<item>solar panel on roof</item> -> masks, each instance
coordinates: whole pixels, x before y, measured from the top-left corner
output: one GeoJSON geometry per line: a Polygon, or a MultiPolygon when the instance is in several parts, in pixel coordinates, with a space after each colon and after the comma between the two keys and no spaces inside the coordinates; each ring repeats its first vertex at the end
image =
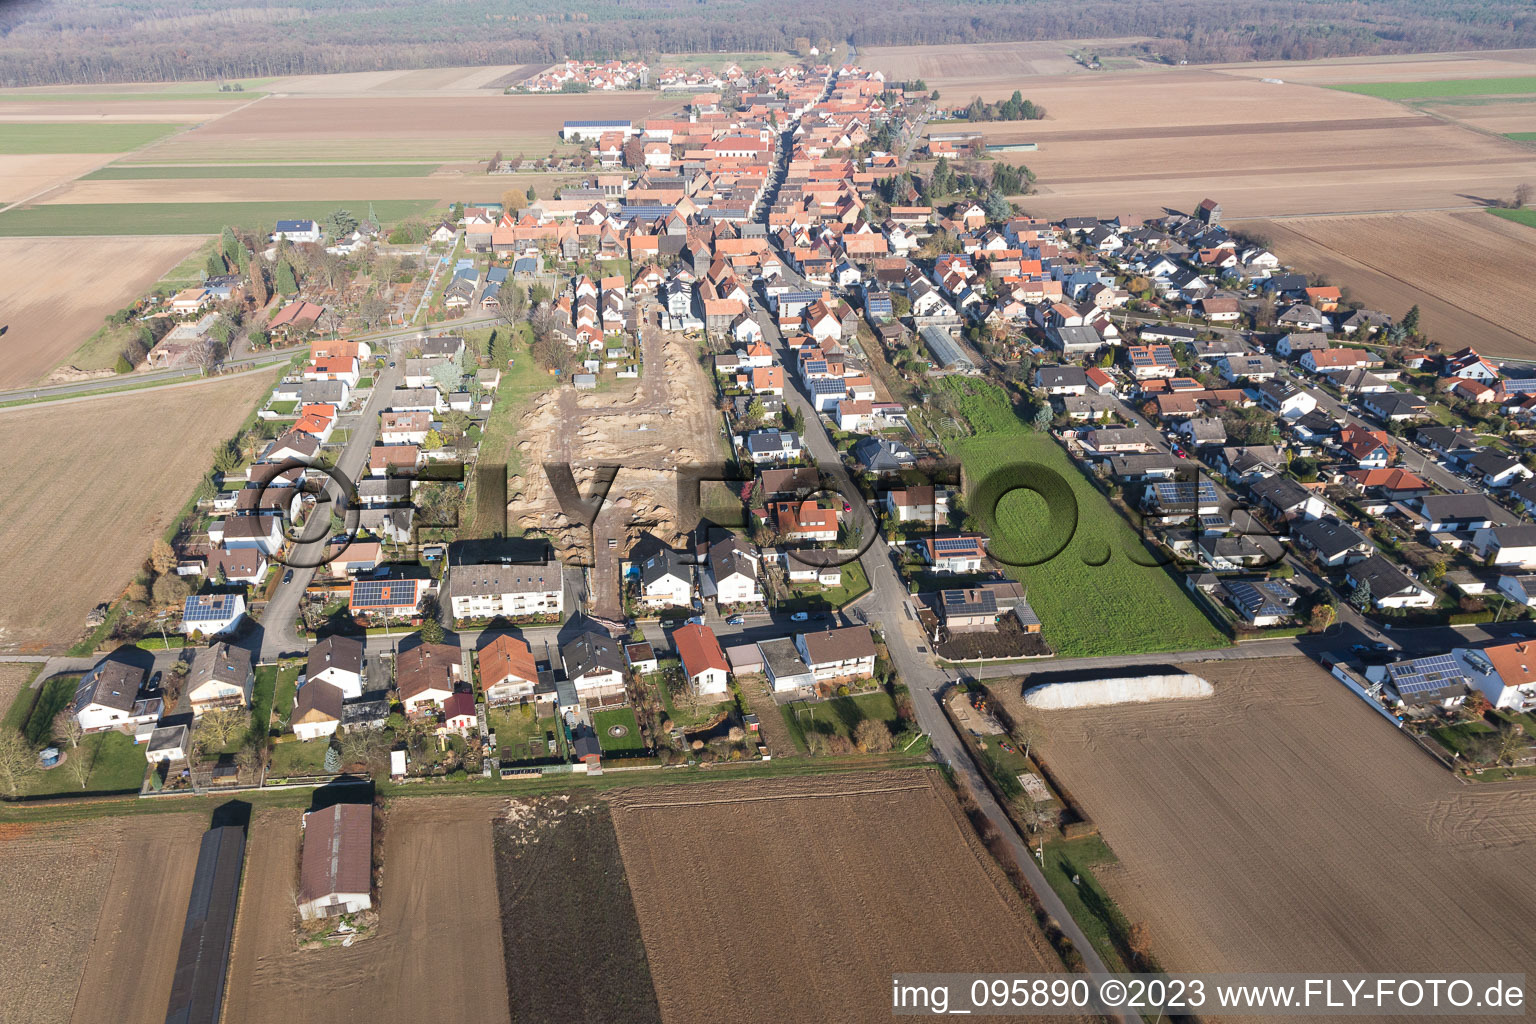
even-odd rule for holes
{"type": "Polygon", "coordinates": [[[1404,695],[1436,690],[1465,677],[1454,658],[1447,654],[1443,654],[1388,665],[1388,671],[1399,694],[1404,695]]]}

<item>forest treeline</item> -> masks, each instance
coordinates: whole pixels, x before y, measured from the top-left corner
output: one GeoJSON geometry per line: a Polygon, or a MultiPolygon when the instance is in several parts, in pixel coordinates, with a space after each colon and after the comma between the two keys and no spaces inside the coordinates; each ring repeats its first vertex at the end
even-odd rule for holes
{"type": "Polygon", "coordinates": [[[784,51],[799,37],[869,46],[1138,36],[1156,39],[1146,50],[1191,63],[1536,46],[1536,7],[1527,0],[1139,0],[872,0],[836,5],[817,0],[429,0],[185,0],[169,6],[157,0],[22,0],[0,6],[0,83],[8,86],[238,79],[300,74],[472,65],[547,63],[563,57],[638,57],[700,51],[784,51]]]}

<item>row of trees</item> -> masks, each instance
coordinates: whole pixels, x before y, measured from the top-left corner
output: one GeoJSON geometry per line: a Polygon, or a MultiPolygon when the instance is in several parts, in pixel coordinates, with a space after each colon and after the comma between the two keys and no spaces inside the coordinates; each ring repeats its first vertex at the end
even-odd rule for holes
{"type": "Polygon", "coordinates": [[[984,104],[978,95],[961,115],[972,122],[994,121],[1015,121],[1044,119],[1046,112],[1045,108],[1023,98],[1019,90],[1015,90],[1008,100],[984,104]]]}
{"type": "Polygon", "coordinates": [[[970,0],[889,0],[885,3],[829,5],[805,0],[745,0],[704,6],[693,0],[472,0],[446,5],[401,5],[379,0],[334,0],[302,10],[249,0],[183,9],[141,0],[125,0],[111,6],[39,2],[9,9],[0,38],[0,85],[21,86],[128,81],[210,81],[383,69],[554,62],[567,56],[593,59],[722,50],[808,52],[807,41],[851,40],[860,47],[1130,36],[1150,38],[1143,52],[1182,60],[1306,59],[1341,55],[1529,47],[1536,44],[1536,23],[1525,0],[1361,0],[1345,5],[1328,0],[1189,0],[1176,4],[1153,0],[1039,0],[1025,5],[970,0]]]}

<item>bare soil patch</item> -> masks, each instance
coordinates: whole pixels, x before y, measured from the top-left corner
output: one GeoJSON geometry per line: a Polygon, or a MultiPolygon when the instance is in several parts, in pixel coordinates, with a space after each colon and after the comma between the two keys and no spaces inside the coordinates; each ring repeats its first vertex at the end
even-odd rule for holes
{"type": "Polygon", "coordinates": [[[941,89],[941,99],[968,98],[978,94],[987,100],[1009,96],[1014,88],[1021,88],[1020,77],[1088,73],[1087,69],[1067,55],[1073,51],[1128,45],[1139,41],[1138,37],[1075,41],[1057,40],[860,48],[857,61],[863,67],[884,72],[888,78],[903,81],[922,78],[930,89],[941,89]]]}
{"type": "Polygon", "coordinates": [[[660,1024],[661,1019],[629,886],[619,860],[619,850],[608,805],[587,795],[561,795],[514,802],[493,828],[507,984],[512,1021],[533,1024],[578,1024],[598,1020],[622,1020],[636,1024],[660,1024]],[[562,956],[550,957],[550,950],[563,950],[562,956]]]}
{"type": "Polygon", "coordinates": [[[386,814],[377,929],[369,939],[351,947],[299,950],[295,943],[300,811],[263,809],[253,819],[223,1019],[233,1024],[351,1019],[390,1021],[458,1020],[505,1021],[508,1005],[499,947],[501,931],[491,850],[491,820],[506,801],[436,797],[395,799],[386,814]]]}
{"type": "Polygon", "coordinates": [[[180,387],[160,388],[62,405],[47,404],[0,410],[0,427],[7,441],[0,445],[0,552],[0,650],[56,651],[76,638],[90,609],[120,593],[147,555],[152,541],[165,530],[208,468],[214,444],[232,435],[274,379],[272,374],[260,373],[180,387]]]}
{"type": "Polygon", "coordinates": [[[6,913],[0,916],[0,946],[27,963],[26,970],[8,971],[0,982],[0,1019],[32,1021],[41,1024],[122,1020],[131,1024],[163,1021],[203,823],[198,815],[156,815],[151,817],[106,819],[78,824],[13,824],[0,827],[0,879],[4,880],[6,913]]]}
{"type": "Polygon", "coordinates": [[[159,1024],[165,1016],[202,835],[209,823],[197,813],[120,818],[121,834],[112,858],[105,896],[72,1017],[73,1024],[93,1024],[106,1020],[119,1020],[127,1024],[159,1024]]]}
{"type": "Polygon", "coordinates": [[[0,388],[19,387],[42,377],[65,360],[101,325],[104,317],[139,295],[200,245],[203,239],[183,236],[154,237],[44,238],[0,238],[0,281],[6,281],[7,302],[0,324],[8,328],[0,339],[0,388]]]}
{"type": "Polygon", "coordinates": [[[865,774],[614,791],[609,799],[664,1022],[826,1021],[832,1013],[838,1021],[885,1021],[890,1019],[890,975],[898,971],[1054,971],[1062,969],[1024,903],[973,837],[952,797],[934,773],[865,774]]]}
{"type": "Polygon", "coordinates": [[[1536,62],[1536,50],[1466,52],[1429,55],[1394,55],[1370,57],[1337,58],[1308,62],[1275,62],[1214,65],[1210,69],[1238,77],[1267,78],[1271,77],[1293,82],[1324,84],[1352,84],[1386,81],[1433,81],[1451,79],[1518,76],[1531,73],[1531,65],[1536,62]]]}
{"type": "Polygon", "coordinates": [[[72,180],[81,175],[114,158],[112,154],[0,154],[0,205],[16,202],[33,195],[40,191],[72,180]]]}
{"type": "Polygon", "coordinates": [[[619,462],[622,466],[607,499],[627,522],[623,528],[631,534],[618,548],[625,551],[641,530],[670,543],[676,543],[693,524],[678,523],[676,467],[719,461],[721,450],[721,417],[710,405],[711,390],[697,361],[697,344],[684,336],[645,328],[644,365],[639,380],[608,380],[612,371],[604,371],[605,390],[584,393],[566,385],[543,393],[524,417],[515,444],[524,473],[508,480],[508,508],[521,530],[547,531],[563,559],[578,550],[590,558],[588,532],[563,513],[542,467],[546,462],[571,463],[577,484],[586,492],[598,464],[619,462]]]}
{"type": "Polygon", "coordinates": [[[1234,971],[1468,971],[1513,970],[1536,959],[1536,944],[1526,920],[1530,852],[1536,839],[1536,789],[1521,785],[1463,786],[1313,662],[1297,658],[1211,662],[1189,668],[1215,684],[1210,700],[1044,713],[1026,710],[1017,689],[994,688],[1015,715],[1039,722],[1043,761],[1098,825],[1121,862],[1102,879],[1132,922],[1144,922],[1152,949],[1169,970],[1234,971]]]}
{"type": "Polygon", "coordinates": [[[37,665],[7,663],[0,665],[0,716],[3,716],[22,692],[37,670],[37,665]]]}
{"type": "Polygon", "coordinates": [[[558,134],[565,119],[644,118],[679,109],[684,98],[648,92],[622,92],[543,96],[460,95],[442,96],[272,97],[137,152],[136,162],[196,163],[248,159],[289,159],[306,148],[320,147],[329,160],[361,159],[369,155],[398,161],[426,156],[443,159],[486,159],[499,148],[508,155],[521,152],[538,157],[560,145],[558,134]]]}
{"type": "Polygon", "coordinates": [[[1266,239],[1282,260],[1324,275],[1367,305],[1399,316],[1414,304],[1420,305],[1425,332],[1454,348],[1470,344],[1486,355],[1529,358],[1536,354],[1536,294],[1529,285],[1536,277],[1536,237],[1531,228],[1478,211],[1409,213],[1380,216],[1302,218],[1242,224],[1266,239]]]}

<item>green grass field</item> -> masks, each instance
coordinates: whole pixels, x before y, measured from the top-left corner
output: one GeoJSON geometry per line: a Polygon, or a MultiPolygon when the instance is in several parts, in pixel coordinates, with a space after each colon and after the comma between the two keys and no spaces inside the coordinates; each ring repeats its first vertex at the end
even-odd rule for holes
{"type": "Polygon", "coordinates": [[[365,178],[424,177],[434,172],[439,165],[433,163],[409,164],[370,163],[366,164],[283,165],[263,164],[158,165],[112,165],[86,175],[80,180],[158,180],[181,179],[278,178],[365,178]]]}
{"type": "Polygon", "coordinates": [[[27,781],[26,792],[32,795],[75,793],[106,793],[136,790],[142,785],[148,764],[143,747],[136,745],[131,735],[110,731],[84,737],[77,748],[65,751],[68,757],[84,757],[90,762],[90,773],[83,788],[65,764],[39,773],[27,781]]]}
{"type": "Polygon", "coordinates": [[[1521,209],[1492,209],[1488,212],[1504,219],[1536,228],[1536,208],[1523,208],[1521,209]]]}
{"type": "Polygon", "coordinates": [[[783,717],[798,748],[806,750],[805,736],[808,731],[851,738],[859,723],[867,718],[883,721],[890,727],[893,735],[901,732],[902,724],[892,697],[882,689],[870,693],[815,702],[795,702],[782,707],[783,717]]]}
{"type": "Polygon", "coordinates": [[[1536,142],[1536,132],[1515,132],[1513,133],[1506,133],[1505,137],[1515,141],[1526,142],[1536,142]]]}
{"type": "Polygon", "coordinates": [[[31,123],[0,123],[0,153],[17,154],[119,153],[131,151],[181,129],[183,125],[172,123],[87,122],[31,123]]]}
{"type": "Polygon", "coordinates": [[[645,747],[634,711],[627,706],[599,712],[592,715],[592,724],[604,752],[614,754],[644,751],[645,747]],[[625,733],[621,736],[611,736],[608,731],[615,726],[624,727],[625,733]]]}
{"type": "Polygon", "coordinates": [[[1502,77],[1413,82],[1384,82],[1329,85],[1330,89],[1394,100],[1413,100],[1449,97],[1520,94],[1536,92],[1536,76],[1502,77]]]}
{"type": "MultiPolygon", "coordinates": [[[[65,204],[36,206],[0,213],[0,236],[190,235],[219,233],[227,224],[263,230],[283,218],[323,218],[338,207],[367,211],[369,200],[352,198],[301,202],[106,204],[65,204]]],[[[435,204],[433,200],[377,200],[372,203],[378,216],[387,224],[424,213],[435,204]]]]}
{"type": "Polygon", "coordinates": [[[324,767],[325,754],[330,745],[329,739],[318,739],[304,742],[295,741],[273,745],[270,768],[268,774],[269,778],[282,778],[298,775],[316,775],[325,774],[324,767]]]}
{"type": "MultiPolygon", "coordinates": [[[[962,461],[968,480],[967,503],[992,538],[991,551],[1012,561],[1027,562],[1044,558],[1064,542],[1058,553],[1037,565],[1005,566],[1005,571],[1027,587],[1029,602],[1041,620],[1046,641],[1062,656],[1079,657],[1222,647],[1229,643],[1163,568],[1133,563],[1131,554],[1144,562],[1150,558],[1136,532],[1082,474],[1048,433],[1034,431],[1016,416],[1001,388],[989,383],[950,378],[940,385],[959,396],[961,409],[975,430],[974,436],[953,439],[948,447],[962,461]],[[1033,464],[1053,472],[1068,485],[1076,506],[1075,532],[1066,521],[1049,527],[1046,500],[1032,491],[1014,490],[1000,497],[993,516],[972,504],[990,474],[1018,464],[1033,464]]],[[[1017,486],[1024,476],[1021,470],[1003,484],[1017,486]]]]}

